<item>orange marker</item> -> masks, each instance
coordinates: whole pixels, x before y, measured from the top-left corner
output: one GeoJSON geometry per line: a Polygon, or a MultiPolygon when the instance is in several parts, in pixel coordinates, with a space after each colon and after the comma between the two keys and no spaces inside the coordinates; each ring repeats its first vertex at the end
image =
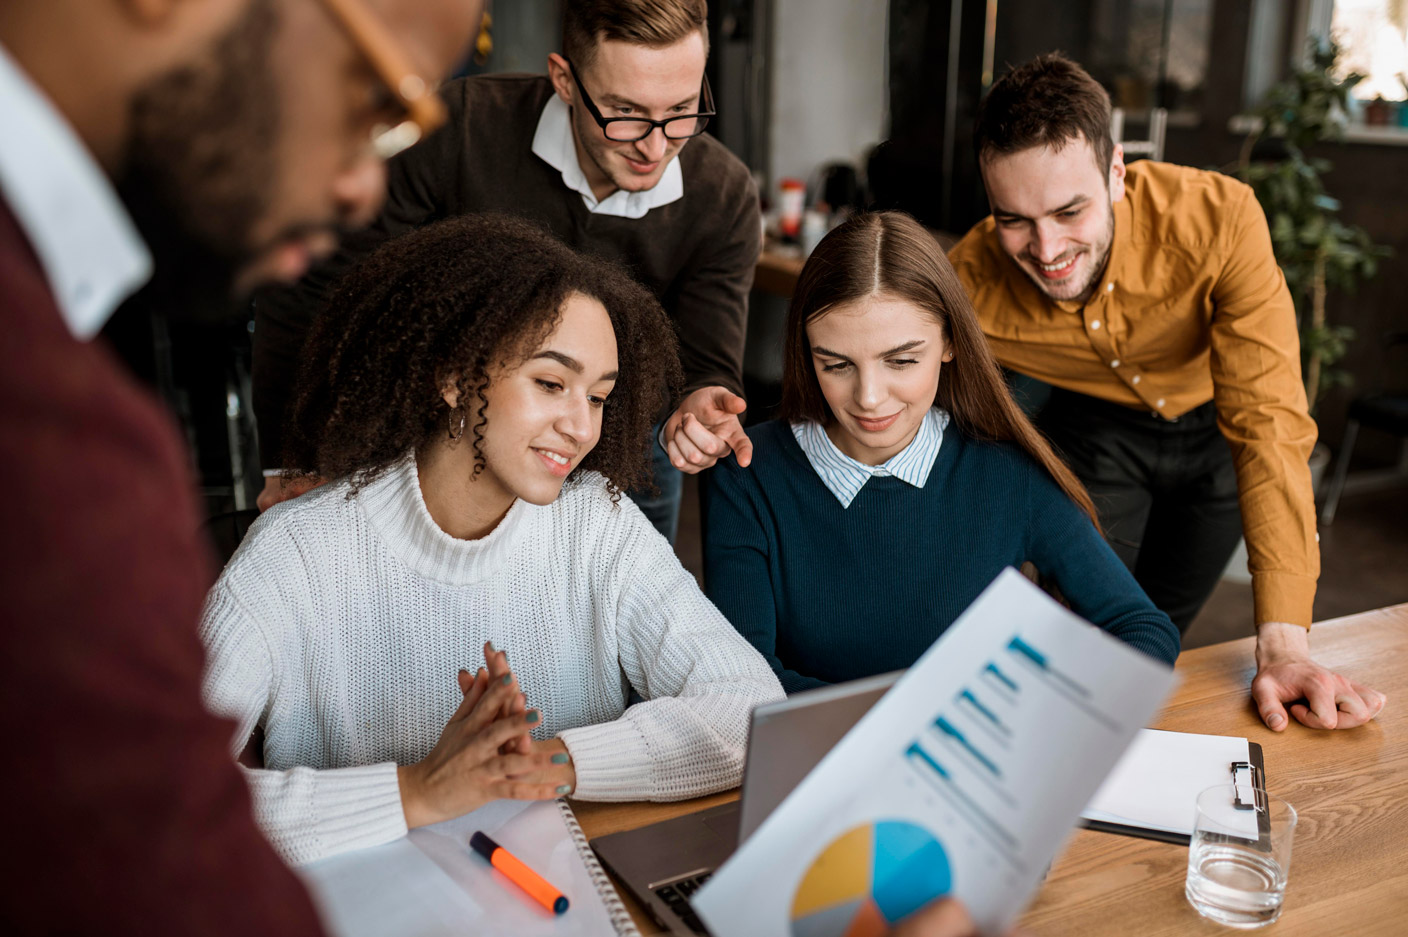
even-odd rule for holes
{"type": "Polygon", "coordinates": [[[558,890],[521,861],[482,832],[474,832],[469,842],[473,850],[486,858],[492,866],[500,871],[547,909],[557,914],[563,914],[569,907],[569,900],[558,890]]]}

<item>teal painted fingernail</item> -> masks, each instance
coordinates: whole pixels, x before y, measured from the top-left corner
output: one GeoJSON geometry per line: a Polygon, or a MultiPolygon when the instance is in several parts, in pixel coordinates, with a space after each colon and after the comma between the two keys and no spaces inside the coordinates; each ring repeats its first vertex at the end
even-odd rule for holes
{"type": "Polygon", "coordinates": [[[570,793],[573,786],[564,784],[557,787],[555,792],[559,795],[562,795],[570,793]]]}
{"type": "Polygon", "coordinates": [[[552,756],[551,761],[555,764],[566,764],[569,760],[569,755],[565,753],[557,753],[552,756]]]}
{"type": "Polygon", "coordinates": [[[539,713],[535,710],[526,712],[525,717],[525,721],[528,723],[536,723],[539,719],[539,713]]]}
{"type": "Polygon", "coordinates": [[[513,675],[511,673],[503,676],[501,682],[503,685],[507,685],[511,683],[513,679],[513,675]]]}

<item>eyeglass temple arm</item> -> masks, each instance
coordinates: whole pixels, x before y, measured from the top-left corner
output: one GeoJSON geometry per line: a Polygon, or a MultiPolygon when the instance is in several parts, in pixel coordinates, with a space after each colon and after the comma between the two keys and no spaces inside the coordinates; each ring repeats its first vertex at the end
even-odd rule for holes
{"type": "Polygon", "coordinates": [[[372,64],[378,74],[409,112],[412,119],[424,129],[435,129],[447,119],[444,105],[428,82],[410,65],[398,43],[360,0],[322,0],[326,7],[337,17],[372,64]]]}

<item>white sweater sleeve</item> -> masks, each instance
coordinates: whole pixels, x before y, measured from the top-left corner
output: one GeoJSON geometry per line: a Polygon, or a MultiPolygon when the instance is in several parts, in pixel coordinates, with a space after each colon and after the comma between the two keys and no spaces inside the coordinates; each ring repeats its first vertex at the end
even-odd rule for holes
{"type": "Polygon", "coordinates": [[[740,783],[751,711],[757,704],[783,698],[782,688],[766,661],[739,634],[703,594],[692,576],[682,567],[667,542],[640,516],[624,548],[635,560],[625,565],[615,624],[620,667],[646,701],[631,707],[616,721],[560,732],[573,758],[577,781],[575,798],[602,801],[681,800],[733,787],[740,783]]]}
{"type": "MultiPolygon", "coordinates": [[[[385,843],[405,835],[407,830],[401,803],[395,762],[367,766],[319,770],[303,767],[282,771],[242,768],[250,788],[255,819],[276,850],[291,864],[302,864],[348,850],[385,843]]],[[[202,616],[201,637],[207,651],[207,670],[202,691],[210,711],[237,721],[237,729],[231,747],[236,758],[245,747],[256,725],[261,725],[270,706],[278,672],[277,656],[260,624],[276,628],[276,622],[259,622],[247,611],[223,579],[211,590],[202,616]]]]}

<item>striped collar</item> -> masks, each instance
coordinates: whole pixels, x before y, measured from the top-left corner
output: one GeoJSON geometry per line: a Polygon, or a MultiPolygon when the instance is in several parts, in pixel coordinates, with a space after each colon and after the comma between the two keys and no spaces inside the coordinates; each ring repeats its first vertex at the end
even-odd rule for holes
{"type": "Polygon", "coordinates": [[[843,509],[848,508],[864,486],[873,477],[893,476],[917,488],[923,489],[943,441],[943,432],[949,421],[949,415],[941,409],[931,408],[926,415],[915,437],[906,448],[880,465],[867,465],[844,454],[830,439],[821,424],[811,421],[802,421],[791,425],[792,432],[803,452],[823,483],[839,501],[843,509]]]}

